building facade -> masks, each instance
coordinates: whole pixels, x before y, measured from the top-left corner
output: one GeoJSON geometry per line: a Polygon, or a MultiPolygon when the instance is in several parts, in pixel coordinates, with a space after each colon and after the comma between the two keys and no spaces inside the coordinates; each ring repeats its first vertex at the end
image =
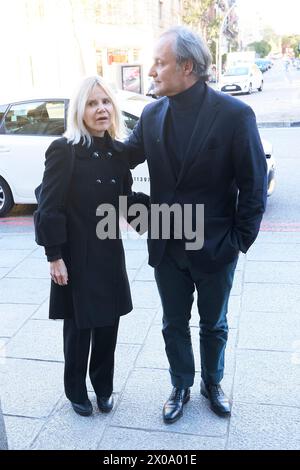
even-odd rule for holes
{"type": "Polygon", "coordinates": [[[3,36],[7,40],[0,45],[1,56],[4,60],[5,70],[0,79],[2,97],[4,90],[19,88],[60,89],[69,92],[82,76],[98,72],[114,85],[137,88],[137,74],[140,73],[140,91],[146,91],[148,84],[147,72],[151,64],[153,44],[162,31],[180,22],[180,0],[10,0],[1,14],[3,36]]]}

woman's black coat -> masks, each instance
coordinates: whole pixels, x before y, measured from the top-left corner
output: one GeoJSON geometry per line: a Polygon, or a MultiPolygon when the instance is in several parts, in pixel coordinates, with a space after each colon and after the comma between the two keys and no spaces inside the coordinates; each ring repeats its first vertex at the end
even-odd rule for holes
{"type": "Polygon", "coordinates": [[[129,195],[129,205],[136,202],[148,204],[148,196],[139,193],[135,194],[131,192],[132,179],[126,159],[123,154],[124,150],[123,144],[113,140],[106,134],[104,139],[94,139],[90,147],[81,143],[75,145],[75,158],[71,156],[70,145],[65,138],[57,139],[51,144],[46,153],[45,169],[38,207],[35,216],[36,241],[49,251],[61,253],[68,270],[69,280],[67,286],[59,286],[52,281],[51,285],[49,317],[53,319],[75,318],[77,328],[92,328],[113,325],[119,317],[131,311],[132,305],[129,284],[126,272],[125,259],[122,241],[119,237],[118,196],[129,195]],[[103,203],[108,203],[116,208],[117,239],[100,239],[96,236],[96,227],[101,218],[96,215],[96,208],[103,203]]]}

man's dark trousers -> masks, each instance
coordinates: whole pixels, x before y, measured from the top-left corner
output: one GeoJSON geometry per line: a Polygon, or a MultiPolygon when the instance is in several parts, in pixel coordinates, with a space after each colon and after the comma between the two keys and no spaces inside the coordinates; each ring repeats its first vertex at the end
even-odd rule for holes
{"type": "Polygon", "coordinates": [[[234,274],[238,258],[232,262],[223,266],[219,271],[212,273],[203,273],[192,267],[182,242],[169,240],[162,262],[155,268],[155,276],[163,307],[163,333],[166,351],[169,362],[172,385],[179,388],[186,388],[192,386],[194,381],[195,369],[189,324],[195,288],[196,287],[198,295],[198,308],[200,319],[200,338],[201,376],[206,384],[217,384],[222,380],[224,371],[224,356],[228,333],[228,327],[226,318],[229,296],[233,281],[234,274]]]}

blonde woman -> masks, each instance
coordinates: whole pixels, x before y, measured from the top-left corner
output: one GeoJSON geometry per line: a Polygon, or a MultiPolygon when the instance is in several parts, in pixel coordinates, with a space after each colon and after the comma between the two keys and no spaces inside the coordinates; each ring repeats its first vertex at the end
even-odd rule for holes
{"type": "Polygon", "coordinates": [[[120,195],[131,195],[131,202],[147,202],[147,196],[139,194],[135,196],[131,191],[132,178],[125,158],[123,144],[115,139],[120,133],[122,121],[114,96],[101,77],[93,76],[83,80],[70,103],[67,128],[64,136],[52,142],[46,153],[45,170],[39,200],[39,205],[35,215],[36,240],[38,244],[43,245],[50,265],[51,282],[50,303],[50,319],[64,319],[63,337],[65,362],[64,377],[65,392],[75,412],[83,416],[92,415],[92,405],[87,395],[86,378],[90,348],[89,374],[97,399],[98,408],[103,412],[109,412],[113,406],[113,389],[114,355],[117,337],[119,318],[132,310],[131,296],[126,270],[123,246],[120,238],[99,239],[95,230],[100,218],[96,214],[97,207],[102,204],[112,204],[118,213],[118,199],[120,195]]]}

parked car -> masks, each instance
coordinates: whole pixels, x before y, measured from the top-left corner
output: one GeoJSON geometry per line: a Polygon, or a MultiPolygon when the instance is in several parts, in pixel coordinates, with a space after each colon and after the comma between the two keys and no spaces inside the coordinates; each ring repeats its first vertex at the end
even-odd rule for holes
{"type": "Polygon", "coordinates": [[[256,58],[255,63],[258,67],[262,73],[264,73],[271,68],[270,62],[268,60],[262,59],[257,59],[256,58]]]}
{"type": "MultiPolygon", "coordinates": [[[[32,97],[26,100],[12,101],[5,104],[0,104],[0,217],[4,216],[10,211],[14,204],[36,204],[34,189],[38,186],[42,179],[44,168],[44,156],[46,150],[52,141],[62,135],[65,129],[69,98],[54,95],[50,97],[32,97]]],[[[118,91],[117,97],[129,132],[133,129],[145,105],[153,101],[153,98],[130,92],[118,91]]],[[[145,163],[136,168],[133,172],[134,188],[138,191],[149,192],[149,176],[147,164],[145,163]]],[[[275,165],[272,146],[269,142],[263,141],[268,165],[269,183],[269,193],[271,193],[274,187],[275,165]]]]}
{"type": "Polygon", "coordinates": [[[232,94],[244,93],[251,94],[253,90],[257,89],[258,91],[262,91],[264,82],[262,73],[259,69],[256,64],[245,63],[247,64],[239,64],[228,68],[222,76],[218,87],[221,92],[232,94]]]}

